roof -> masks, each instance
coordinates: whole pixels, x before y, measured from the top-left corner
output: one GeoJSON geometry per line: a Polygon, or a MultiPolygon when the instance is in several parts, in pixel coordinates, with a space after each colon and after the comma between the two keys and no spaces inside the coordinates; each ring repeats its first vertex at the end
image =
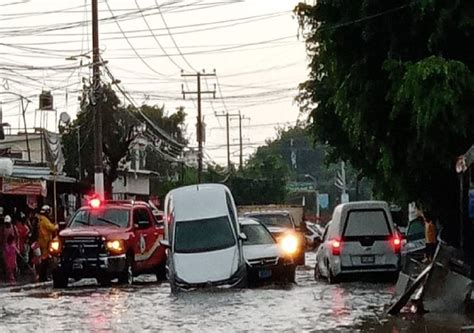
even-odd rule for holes
{"type": "Polygon", "coordinates": [[[52,181],[56,180],[57,182],[70,183],[75,183],[78,181],[74,178],[65,176],[60,174],[55,176],[51,174],[51,170],[47,167],[42,167],[24,166],[14,165],[11,177],[42,180],[52,181]]]}
{"type": "Polygon", "coordinates": [[[339,204],[336,208],[337,209],[347,210],[354,209],[366,209],[381,208],[385,208],[389,209],[388,203],[384,201],[378,201],[373,200],[369,201],[356,201],[339,204]]]}
{"type": "Polygon", "coordinates": [[[226,193],[231,193],[226,186],[221,184],[197,184],[199,185],[194,185],[177,188],[169,192],[168,196],[173,202],[175,217],[176,221],[181,221],[192,220],[222,216],[227,216],[229,213],[226,198],[226,193]]]}

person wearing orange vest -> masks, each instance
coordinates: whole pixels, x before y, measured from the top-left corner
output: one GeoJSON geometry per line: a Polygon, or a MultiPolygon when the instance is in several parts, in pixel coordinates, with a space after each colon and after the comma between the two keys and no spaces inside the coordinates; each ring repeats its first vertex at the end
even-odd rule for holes
{"type": "Polygon", "coordinates": [[[437,244],[436,233],[436,228],[432,220],[431,214],[426,213],[424,214],[425,228],[425,234],[426,254],[426,258],[430,263],[433,259],[434,255],[436,251],[437,244]]]}
{"type": "Polygon", "coordinates": [[[58,225],[55,224],[50,221],[49,216],[51,212],[51,208],[47,205],[44,205],[40,211],[38,226],[38,242],[41,252],[41,262],[39,266],[39,281],[43,282],[47,280],[47,272],[49,264],[49,256],[48,249],[49,243],[53,238],[55,234],[58,229],[58,225]]]}

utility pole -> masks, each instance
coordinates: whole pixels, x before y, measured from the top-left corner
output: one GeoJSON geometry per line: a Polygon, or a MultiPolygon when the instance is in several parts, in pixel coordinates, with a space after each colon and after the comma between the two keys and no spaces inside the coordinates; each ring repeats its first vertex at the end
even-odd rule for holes
{"type": "Polygon", "coordinates": [[[240,144],[239,142],[240,150],[240,168],[242,168],[243,161],[242,160],[242,149],[243,151],[242,144],[242,136],[241,121],[242,117],[239,110],[239,114],[229,114],[228,112],[224,114],[215,114],[216,117],[226,117],[226,126],[227,148],[227,160],[228,168],[229,170],[231,166],[230,149],[230,127],[229,123],[230,121],[230,117],[239,117],[239,122],[240,144]]]}
{"type": "Polygon", "coordinates": [[[102,157],[103,153],[102,146],[103,141],[102,138],[102,122],[101,107],[102,98],[100,88],[100,72],[99,65],[100,61],[99,46],[98,15],[98,9],[97,0],[92,0],[92,20],[93,64],[92,103],[94,107],[94,124],[95,128],[94,143],[95,150],[94,167],[94,179],[95,191],[101,199],[104,199],[104,185],[103,162],[102,157]]]}
{"type": "Polygon", "coordinates": [[[213,94],[214,99],[216,94],[215,86],[213,91],[201,91],[201,77],[215,76],[215,69],[213,73],[209,74],[198,72],[195,74],[181,74],[182,77],[197,77],[197,91],[184,91],[184,88],[182,84],[182,89],[183,99],[185,99],[186,94],[197,94],[197,107],[198,111],[197,120],[197,130],[198,152],[198,183],[202,183],[202,172],[203,150],[203,137],[204,131],[202,121],[201,98],[201,94],[213,94]]]}
{"type": "Polygon", "coordinates": [[[239,165],[239,169],[242,170],[243,168],[243,144],[242,139],[243,141],[242,134],[242,116],[240,110],[239,111],[239,138],[240,148],[239,165]]]}

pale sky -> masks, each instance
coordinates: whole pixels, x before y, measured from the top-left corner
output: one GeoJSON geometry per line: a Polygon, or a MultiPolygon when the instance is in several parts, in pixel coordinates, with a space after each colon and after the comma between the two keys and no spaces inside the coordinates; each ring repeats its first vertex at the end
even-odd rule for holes
{"type": "MultiPolygon", "coordinates": [[[[299,115],[298,107],[294,102],[298,84],[306,80],[308,63],[303,42],[297,38],[298,28],[297,20],[293,17],[292,10],[298,1],[286,0],[173,0],[166,1],[140,0],[99,0],[100,36],[101,54],[115,78],[121,80],[121,85],[133,98],[138,106],[142,103],[164,105],[168,112],[173,114],[178,106],[184,106],[187,114],[187,132],[191,146],[195,148],[196,97],[190,95],[182,100],[181,85],[187,90],[196,91],[196,78],[181,78],[181,70],[188,74],[201,70],[211,73],[216,70],[217,78],[202,79],[202,90],[212,90],[217,83],[216,100],[211,99],[211,95],[203,95],[202,109],[207,129],[204,150],[208,161],[212,160],[222,165],[226,164],[226,149],[225,118],[214,116],[227,111],[234,114],[240,111],[247,119],[243,121],[244,148],[247,155],[266,140],[275,136],[275,126],[295,123],[299,115]],[[113,20],[111,11],[118,18],[113,20]]],[[[38,95],[42,89],[52,90],[58,114],[67,111],[73,119],[78,109],[78,98],[82,78],[88,78],[90,71],[86,65],[90,60],[84,57],[68,60],[66,58],[82,54],[91,55],[91,25],[87,22],[91,17],[91,0],[1,0],[0,5],[0,92],[10,91],[30,97],[33,103],[28,106],[28,127],[39,126],[39,114],[35,122],[35,110],[38,106],[38,95]],[[78,68],[81,60],[84,67],[78,68]]],[[[9,122],[14,129],[24,124],[19,121],[19,104],[13,95],[0,94],[0,99],[3,103],[3,122],[9,122]]],[[[232,118],[231,125],[232,161],[238,164],[238,118],[232,118]]],[[[55,129],[54,114],[47,119],[49,130],[55,129]]],[[[109,77],[103,74],[103,80],[110,81],[109,77]]]]}

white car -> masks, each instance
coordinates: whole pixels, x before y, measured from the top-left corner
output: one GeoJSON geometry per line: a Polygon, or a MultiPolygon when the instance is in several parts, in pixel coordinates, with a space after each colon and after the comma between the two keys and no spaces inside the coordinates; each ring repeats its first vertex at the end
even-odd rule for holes
{"type": "Polygon", "coordinates": [[[241,230],[246,236],[243,245],[244,256],[247,266],[248,283],[252,285],[264,280],[287,282],[295,282],[295,274],[296,266],[292,258],[291,254],[297,250],[296,242],[285,242],[286,246],[282,246],[278,244],[269,231],[263,224],[253,219],[247,218],[239,218],[241,230]]]}
{"type": "Polygon", "coordinates": [[[246,282],[246,268],[242,250],[242,240],[244,236],[240,233],[235,204],[231,193],[226,186],[219,184],[200,184],[175,189],[169,192],[165,200],[165,239],[160,243],[168,248],[168,277],[173,291],[180,289],[187,289],[197,287],[220,286],[240,286],[246,282]]]}
{"type": "Polygon", "coordinates": [[[326,227],[322,242],[316,253],[315,278],[326,277],[330,283],[335,283],[343,274],[368,273],[391,273],[396,276],[400,269],[400,256],[402,240],[393,223],[388,204],[381,201],[363,201],[340,204],[335,208],[331,222],[326,227]]]}

